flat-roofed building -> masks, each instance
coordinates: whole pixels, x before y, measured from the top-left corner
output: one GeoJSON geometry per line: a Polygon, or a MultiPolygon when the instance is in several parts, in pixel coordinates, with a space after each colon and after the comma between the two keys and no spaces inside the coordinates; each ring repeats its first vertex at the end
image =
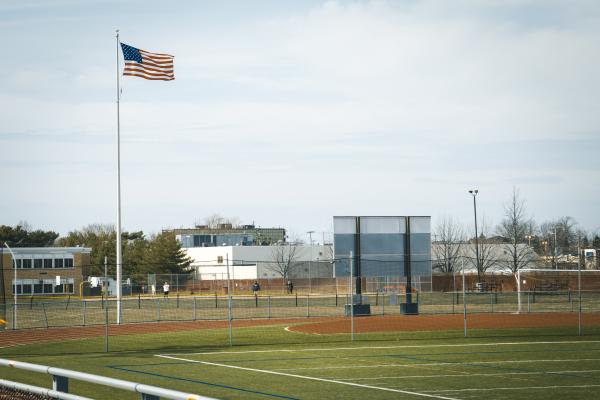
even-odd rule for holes
{"type": "Polygon", "coordinates": [[[79,247],[40,247],[38,248],[12,248],[12,253],[6,248],[0,250],[0,266],[3,272],[3,279],[4,297],[11,298],[14,294],[15,288],[17,296],[49,296],[70,294],[79,296],[81,283],[83,279],[82,267],[90,265],[90,258],[91,248],[79,247]],[[15,263],[16,265],[16,283],[15,280],[15,263]],[[14,254],[15,260],[13,260],[12,254],[14,254]]]}
{"type": "Polygon", "coordinates": [[[261,228],[254,225],[248,225],[234,226],[231,224],[220,224],[214,228],[206,226],[197,226],[193,228],[183,228],[164,230],[162,232],[173,232],[183,248],[206,247],[229,246],[267,246],[286,242],[286,232],[284,228],[261,228]]]}

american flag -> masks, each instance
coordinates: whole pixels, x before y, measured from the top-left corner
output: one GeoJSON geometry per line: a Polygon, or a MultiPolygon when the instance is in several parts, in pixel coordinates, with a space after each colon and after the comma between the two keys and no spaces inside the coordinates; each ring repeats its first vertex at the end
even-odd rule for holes
{"type": "Polygon", "coordinates": [[[174,56],[166,54],[154,53],[143,50],[121,43],[122,51],[124,56],[125,64],[123,75],[134,76],[140,77],[149,80],[174,80],[174,67],[173,60],[174,56]]]}

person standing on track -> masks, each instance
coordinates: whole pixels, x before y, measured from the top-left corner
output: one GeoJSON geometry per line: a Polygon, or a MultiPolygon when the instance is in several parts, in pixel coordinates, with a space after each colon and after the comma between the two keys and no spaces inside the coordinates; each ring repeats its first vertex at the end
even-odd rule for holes
{"type": "Polygon", "coordinates": [[[170,286],[166,280],[163,285],[163,291],[164,297],[168,298],[169,293],[170,289],[170,286]]]}

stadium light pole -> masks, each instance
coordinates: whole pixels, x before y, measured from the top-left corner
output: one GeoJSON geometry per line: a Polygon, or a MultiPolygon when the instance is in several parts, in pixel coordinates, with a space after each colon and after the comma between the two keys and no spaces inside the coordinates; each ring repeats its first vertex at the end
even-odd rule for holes
{"type": "Polygon", "coordinates": [[[309,235],[310,247],[309,269],[309,293],[313,292],[312,291],[311,276],[311,271],[313,252],[313,247],[312,234],[316,231],[311,230],[306,233],[309,235]]]}
{"type": "Polygon", "coordinates": [[[476,203],[476,197],[478,193],[478,189],[474,189],[469,191],[473,198],[474,213],[475,233],[476,255],[476,264],[478,276],[479,276],[480,267],[478,240],[477,220],[476,203]]]}

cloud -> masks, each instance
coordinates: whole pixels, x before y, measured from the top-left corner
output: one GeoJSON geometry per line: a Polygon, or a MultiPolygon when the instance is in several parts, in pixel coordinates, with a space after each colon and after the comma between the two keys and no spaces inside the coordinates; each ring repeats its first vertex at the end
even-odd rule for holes
{"type": "MultiPolygon", "coordinates": [[[[463,189],[478,184],[487,195],[500,199],[514,184],[535,186],[540,200],[552,191],[552,202],[539,201],[539,208],[566,209],[557,185],[566,193],[575,189],[571,175],[598,171],[600,165],[589,149],[597,148],[597,128],[600,124],[597,94],[600,90],[599,12],[595,2],[519,1],[442,1],[405,1],[328,2],[272,7],[248,17],[227,8],[197,13],[193,2],[184,4],[194,11],[169,10],[161,16],[162,4],[147,2],[141,23],[128,26],[128,41],[141,47],[175,54],[175,82],[149,82],[138,79],[122,79],[121,120],[125,182],[130,182],[124,200],[138,204],[179,204],[191,213],[199,203],[217,208],[222,204],[243,207],[247,215],[285,209],[280,203],[313,206],[323,215],[340,213],[336,209],[397,213],[399,208],[427,214],[461,208],[463,189]],[[151,191],[152,184],[183,191],[177,200],[167,191],[151,191]],[[245,193],[263,208],[249,207],[239,193],[245,193]]],[[[40,4],[33,2],[30,15],[22,16],[19,41],[6,44],[25,66],[0,65],[0,120],[0,142],[13,160],[26,160],[32,150],[48,163],[47,186],[60,185],[60,180],[52,175],[51,160],[62,148],[47,144],[57,138],[80,164],[82,154],[92,159],[84,174],[98,186],[111,187],[112,148],[115,132],[115,71],[113,25],[130,17],[129,10],[117,13],[99,6],[35,11],[40,4]],[[73,21],[62,26],[66,13],[73,21]]],[[[285,211],[277,224],[322,224],[294,211],[285,211]]],[[[600,198],[594,189],[582,203],[582,210],[600,198]]],[[[22,176],[35,182],[37,174],[20,169],[22,176]]],[[[501,210],[491,199],[488,209],[501,210]]],[[[141,213],[135,220],[150,224],[141,213]]],[[[73,188],[74,202],[83,201],[73,188]]],[[[0,27],[10,32],[11,24],[0,27]]]]}

